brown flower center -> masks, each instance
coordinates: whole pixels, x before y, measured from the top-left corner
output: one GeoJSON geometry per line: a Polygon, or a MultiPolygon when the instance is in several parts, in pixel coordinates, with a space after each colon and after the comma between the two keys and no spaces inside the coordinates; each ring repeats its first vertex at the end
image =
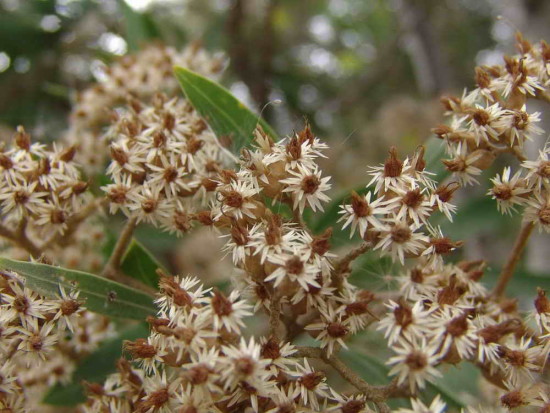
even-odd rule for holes
{"type": "Polygon", "coordinates": [[[426,357],[423,353],[417,352],[411,352],[407,357],[405,361],[405,362],[409,367],[411,370],[415,371],[424,369],[428,364],[427,358],[426,357]]]}
{"type": "Polygon", "coordinates": [[[304,268],[304,264],[298,256],[294,256],[287,260],[285,264],[285,268],[286,272],[293,275],[297,275],[301,274],[304,268]]]}
{"type": "Polygon", "coordinates": [[[305,194],[312,194],[316,192],[321,182],[320,180],[317,176],[313,175],[310,175],[303,178],[301,183],[301,187],[305,194]]]}
{"type": "Polygon", "coordinates": [[[393,242],[400,244],[402,244],[410,240],[412,235],[412,231],[408,227],[402,226],[395,226],[391,231],[391,238],[393,242]]]}

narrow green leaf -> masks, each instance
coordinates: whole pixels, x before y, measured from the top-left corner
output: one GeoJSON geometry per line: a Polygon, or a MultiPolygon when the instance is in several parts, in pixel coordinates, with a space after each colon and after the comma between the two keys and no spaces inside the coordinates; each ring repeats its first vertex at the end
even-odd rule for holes
{"type": "MultiPolygon", "coordinates": [[[[388,373],[389,369],[382,363],[379,358],[370,354],[348,351],[341,354],[342,358],[349,364],[354,366],[354,370],[358,372],[361,377],[371,384],[383,385],[389,383],[388,373]]],[[[438,393],[449,407],[461,409],[465,407],[464,402],[457,396],[462,388],[453,388],[452,390],[446,386],[444,380],[439,380],[435,383],[426,382],[426,391],[421,393],[421,398],[425,401],[431,401],[438,393]]],[[[451,372],[454,374],[457,372],[451,372]]]]}
{"type": "Polygon", "coordinates": [[[240,149],[251,142],[254,130],[259,123],[265,132],[275,139],[276,134],[266,122],[247,108],[244,104],[234,97],[229,91],[218,84],[185,68],[175,67],[175,74],[187,98],[212,129],[218,138],[231,138],[231,151],[238,154],[240,149]]]}
{"type": "Polygon", "coordinates": [[[148,326],[144,323],[139,323],[124,330],[115,338],[105,341],[96,351],[91,354],[80,363],[74,372],[70,383],[66,385],[57,384],[50,389],[43,400],[43,403],[60,406],[73,406],[86,400],[82,383],[83,380],[93,383],[102,383],[110,373],[115,372],[115,363],[122,355],[122,345],[125,340],[134,340],[138,338],[146,337],[149,333],[148,326]]]}
{"type": "Polygon", "coordinates": [[[133,238],[122,260],[121,268],[125,274],[142,282],[154,288],[158,287],[159,278],[156,272],[157,268],[166,272],[165,268],[155,258],[140,242],[133,238]]]}
{"type": "Polygon", "coordinates": [[[85,300],[84,306],[90,311],[109,316],[139,320],[143,320],[148,316],[156,312],[152,297],[147,294],[124,285],[92,274],[74,270],[69,270],[58,267],[43,264],[10,260],[6,258],[0,258],[0,269],[16,272],[25,278],[27,286],[42,295],[53,298],[59,295],[59,287],[63,287],[67,292],[73,289],[80,291],[79,298],[85,300]]]}
{"type": "Polygon", "coordinates": [[[153,21],[150,16],[144,13],[137,12],[128,5],[125,0],[119,0],[120,7],[121,7],[124,20],[124,24],[127,44],[130,51],[138,51],[142,45],[153,39],[158,37],[158,32],[153,21]]]}
{"type": "Polygon", "coordinates": [[[424,145],[426,150],[425,155],[426,166],[426,170],[436,175],[432,177],[440,183],[451,174],[445,167],[441,160],[445,157],[445,148],[444,143],[442,140],[433,136],[428,139],[424,145]]]}

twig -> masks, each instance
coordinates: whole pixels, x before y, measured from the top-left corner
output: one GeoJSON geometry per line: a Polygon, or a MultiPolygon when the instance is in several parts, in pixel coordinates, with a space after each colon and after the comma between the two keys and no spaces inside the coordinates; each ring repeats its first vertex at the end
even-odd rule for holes
{"type": "Polygon", "coordinates": [[[42,255],[42,250],[27,237],[25,230],[26,224],[23,226],[19,225],[16,231],[13,231],[0,224],[0,237],[3,237],[13,242],[20,247],[24,249],[34,258],[38,258],[42,255]]]}
{"type": "Polygon", "coordinates": [[[102,276],[109,278],[114,278],[117,274],[124,254],[132,238],[133,233],[135,228],[137,224],[137,219],[134,217],[129,218],[118,239],[114,249],[103,271],[102,272],[102,276]]]}
{"type": "Polygon", "coordinates": [[[383,386],[372,386],[356,374],[353,370],[349,368],[334,354],[329,357],[322,349],[314,347],[297,347],[296,357],[301,357],[316,358],[322,360],[336,370],[340,375],[343,378],[359,390],[365,397],[369,401],[377,403],[381,403],[389,398],[396,397],[404,397],[405,393],[399,387],[394,379],[390,384],[383,386]]]}
{"type": "Polygon", "coordinates": [[[379,412],[382,413],[390,413],[391,411],[391,410],[387,404],[383,402],[375,402],[376,407],[377,407],[379,412]]]}
{"type": "Polygon", "coordinates": [[[280,325],[281,310],[280,305],[280,296],[276,293],[274,293],[271,298],[270,308],[270,312],[269,327],[270,336],[278,341],[280,338],[278,332],[280,325]]]}
{"type": "Polygon", "coordinates": [[[290,317],[284,317],[283,321],[286,327],[286,334],[285,341],[291,342],[304,331],[304,326],[308,325],[308,324],[319,316],[319,313],[316,311],[312,311],[306,315],[303,323],[298,323],[294,318],[290,317]]]}
{"type": "Polygon", "coordinates": [[[535,225],[534,222],[529,222],[524,224],[516,239],[514,246],[501,272],[496,285],[492,293],[495,298],[501,298],[504,294],[507,284],[513,275],[516,266],[525,247],[535,225]]]}
{"type": "Polygon", "coordinates": [[[348,253],[337,262],[335,264],[334,269],[332,273],[332,278],[334,285],[335,283],[336,288],[340,289],[343,283],[344,278],[344,274],[349,271],[349,265],[358,257],[364,253],[371,248],[372,244],[368,242],[366,242],[361,245],[348,253]]]}

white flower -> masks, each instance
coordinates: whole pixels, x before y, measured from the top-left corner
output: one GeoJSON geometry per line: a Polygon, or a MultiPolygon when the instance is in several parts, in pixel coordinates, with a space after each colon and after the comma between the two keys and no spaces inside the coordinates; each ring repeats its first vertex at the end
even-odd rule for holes
{"type": "Polygon", "coordinates": [[[24,182],[16,183],[4,187],[0,189],[0,197],[2,214],[7,218],[18,221],[30,215],[38,214],[45,202],[44,198],[47,194],[47,192],[40,192],[36,191],[38,181],[31,182],[33,183],[24,182]]]}
{"type": "Polygon", "coordinates": [[[454,214],[456,210],[456,206],[450,203],[450,201],[455,191],[460,187],[459,183],[455,182],[450,183],[445,185],[440,186],[431,194],[430,198],[430,202],[434,208],[445,214],[445,215],[450,222],[453,222],[453,218],[452,214],[454,214]]]}
{"type": "Polygon", "coordinates": [[[184,359],[183,355],[197,353],[207,347],[207,341],[215,338],[219,335],[211,329],[212,320],[209,314],[205,311],[197,314],[180,315],[170,321],[173,328],[174,334],[166,339],[166,346],[176,352],[176,357],[178,361],[184,359]]]}
{"type": "Polygon", "coordinates": [[[385,200],[381,198],[371,201],[372,192],[368,192],[365,196],[361,196],[355,192],[352,192],[351,204],[341,205],[338,213],[343,216],[337,222],[344,222],[342,228],[344,229],[351,225],[350,238],[358,228],[361,237],[363,238],[368,228],[371,227],[376,230],[380,229],[383,225],[377,215],[382,215],[389,214],[392,208],[390,204],[396,199],[385,200]]]}
{"type": "Polygon", "coordinates": [[[149,376],[146,376],[143,381],[143,389],[145,393],[141,398],[141,408],[143,412],[167,413],[171,413],[176,402],[178,393],[177,390],[181,385],[181,381],[177,378],[168,378],[166,372],[163,372],[149,376]]]}
{"type": "Polygon", "coordinates": [[[215,289],[205,312],[212,319],[214,330],[217,331],[223,328],[230,332],[239,333],[240,327],[244,326],[242,318],[253,314],[250,310],[252,306],[248,304],[243,300],[239,300],[239,292],[235,290],[227,297],[215,289]]]}
{"type": "Polygon", "coordinates": [[[396,211],[396,220],[411,219],[417,227],[423,223],[426,223],[432,211],[432,204],[428,198],[424,195],[424,191],[420,188],[410,189],[406,190],[402,188],[397,188],[396,191],[398,197],[391,199],[396,199],[397,204],[394,207],[396,211]]]}
{"type": "Polygon", "coordinates": [[[270,361],[269,368],[272,375],[275,376],[281,371],[289,374],[291,368],[296,366],[297,360],[291,356],[297,351],[291,343],[280,341],[282,342],[278,342],[273,338],[260,337],[261,353],[261,357],[270,361]]]}
{"type": "Polygon", "coordinates": [[[521,164],[523,168],[527,169],[526,178],[532,188],[536,190],[540,190],[545,187],[547,190],[550,185],[550,160],[549,156],[550,152],[550,145],[546,145],[544,149],[539,152],[539,157],[534,161],[525,161],[521,164]]]}
{"type": "Polygon", "coordinates": [[[186,386],[182,386],[176,389],[174,405],[175,411],[182,412],[205,413],[218,413],[222,412],[215,406],[215,401],[208,393],[208,396],[198,388],[189,384],[186,386]]]}
{"type": "Polygon", "coordinates": [[[221,375],[225,388],[232,390],[244,381],[249,385],[257,388],[265,385],[271,374],[269,368],[270,361],[266,359],[261,359],[261,347],[251,338],[247,344],[244,338],[241,339],[238,347],[230,346],[222,346],[222,351],[226,357],[220,360],[224,367],[221,370],[221,375]]]}
{"type": "Polygon", "coordinates": [[[403,161],[399,160],[397,156],[397,151],[395,147],[391,147],[389,152],[389,156],[383,165],[369,168],[369,174],[373,177],[367,186],[375,184],[375,193],[380,194],[388,190],[391,190],[397,188],[409,188],[415,186],[415,180],[409,173],[410,168],[411,168],[409,159],[407,158],[403,161]]]}
{"type": "Polygon", "coordinates": [[[550,192],[540,194],[536,193],[534,197],[529,198],[524,213],[524,222],[531,222],[537,224],[540,232],[544,231],[550,234],[550,192]]]}
{"type": "Polygon", "coordinates": [[[54,329],[55,326],[53,322],[46,322],[40,327],[36,318],[35,318],[24,327],[19,327],[18,330],[22,339],[17,348],[17,349],[26,352],[25,356],[27,359],[27,367],[34,363],[43,361],[46,359],[47,355],[54,351],[54,345],[59,341],[59,337],[54,329]]]}
{"type": "Polygon", "coordinates": [[[500,104],[496,103],[486,107],[476,104],[474,109],[472,109],[470,114],[468,114],[464,120],[467,120],[468,131],[473,133],[475,137],[478,146],[481,142],[490,143],[497,140],[501,132],[500,127],[502,127],[502,122],[499,122],[507,112],[498,105],[500,104]]]}
{"type": "Polygon", "coordinates": [[[218,366],[220,362],[220,357],[219,350],[214,347],[210,348],[203,348],[190,354],[190,362],[182,365],[183,375],[193,387],[195,391],[202,393],[203,399],[207,399],[213,394],[223,394],[218,382],[220,375],[218,366]]]}
{"type": "Polygon", "coordinates": [[[162,187],[146,184],[141,187],[139,192],[132,193],[130,197],[130,201],[128,208],[133,216],[137,218],[137,223],[144,221],[155,225],[159,219],[164,219],[168,217],[170,213],[170,206],[166,199],[161,194],[162,187]]]}
{"type": "Polygon", "coordinates": [[[462,185],[473,185],[479,182],[473,177],[481,174],[481,170],[473,164],[480,159],[483,154],[479,151],[469,152],[467,144],[461,142],[456,145],[457,146],[452,148],[451,156],[453,156],[453,159],[443,161],[449,171],[451,171],[462,185]]]}
{"type": "Polygon", "coordinates": [[[434,313],[428,325],[429,329],[429,333],[432,341],[440,343],[439,355],[444,358],[453,346],[461,359],[470,359],[475,352],[477,337],[473,323],[468,317],[468,312],[456,308],[446,307],[434,313]]]}
{"type": "Polygon", "coordinates": [[[418,388],[423,389],[425,386],[425,380],[430,381],[435,377],[441,377],[441,373],[435,368],[439,361],[437,353],[438,343],[428,343],[424,338],[419,342],[408,342],[403,339],[398,339],[397,346],[393,346],[392,350],[398,354],[390,358],[385,364],[392,366],[388,374],[391,376],[398,375],[398,385],[402,385],[406,380],[412,393],[418,388]]]}
{"type": "Polygon", "coordinates": [[[9,285],[14,294],[1,293],[0,298],[3,303],[1,307],[0,320],[9,323],[19,318],[20,322],[23,327],[33,324],[34,320],[38,319],[44,319],[46,314],[50,309],[46,302],[33,291],[25,287],[16,281],[11,281],[9,285]]]}
{"type": "Polygon", "coordinates": [[[336,345],[339,345],[347,350],[347,346],[344,341],[350,331],[349,322],[344,317],[343,308],[341,307],[337,309],[330,305],[326,305],[325,309],[321,311],[321,322],[311,324],[305,327],[305,330],[312,331],[319,331],[315,339],[321,342],[321,348],[326,348],[327,354],[330,357],[336,345]]]}
{"type": "Polygon", "coordinates": [[[205,296],[211,289],[206,289],[200,284],[200,280],[195,277],[190,276],[184,277],[176,276],[172,277],[168,276],[161,276],[159,283],[160,292],[158,297],[155,302],[159,309],[159,313],[166,313],[170,319],[177,320],[180,316],[192,313],[197,314],[200,310],[201,305],[208,301],[205,296]]]}
{"type": "Polygon", "coordinates": [[[282,191],[290,194],[293,200],[293,209],[298,208],[301,214],[302,214],[307,204],[314,212],[318,209],[322,211],[323,209],[321,202],[327,202],[331,200],[324,192],[328,191],[332,186],[328,183],[330,177],[321,178],[321,171],[315,166],[311,171],[303,167],[299,166],[297,171],[289,171],[292,177],[279,181],[287,186],[282,191]]]}
{"type": "Polygon", "coordinates": [[[269,218],[268,222],[254,225],[249,232],[249,236],[250,240],[248,244],[254,251],[254,255],[260,255],[260,262],[263,264],[268,257],[272,258],[277,255],[281,254],[285,251],[291,250],[297,235],[295,231],[287,224],[282,223],[279,215],[274,215],[269,218]]]}
{"type": "Polygon", "coordinates": [[[258,208],[255,203],[251,199],[260,191],[250,183],[245,181],[232,181],[228,187],[219,191],[222,197],[220,211],[215,218],[216,220],[225,215],[233,217],[237,219],[241,219],[247,216],[254,219],[255,215],[254,211],[258,208]]]}
{"type": "Polygon", "coordinates": [[[303,359],[303,367],[300,363],[296,365],[298,371],[290,373],[291,375],[297,377],[296,384],[295,397],[298,396],[304,405],[308,405],[308,403],[315,409],[319,409],[318,397],[326,398],[330,397],[329,388],[326,383],[326,377],[324,373],[313,370],[306,358],[303,359]]]}
{"type": "Polygon", "coordinates": [[[396,413],[442,413],[446,410],[447,406],[441,399],[440,395],[437,395],[432,401],[432,402],[428,408],[421,400],[414,398],[410,399],[412,407],[411,409],[401,408],[396,411],[396,413]]]}
{"type": "Polygon", "coordinates": [[[278,266],[273,272],[266,277],[264,281],[274,281],[274,287],[279,286],[283,280],[287,279],[293,282],[297,282],[302,289],[308,289],[311,284],[311,286],[320,288],[319,283],[315,280],[321,269],[312,264],[308,263],[309,256],[300,253],[300,248],[295,248],[293,254],[285,253],[273,257],[269,260],[278,266]]]}
{"type": "Polygon", "coordinates": [[[174,155],[169,153],[168,156],[164,155],[159,156],[160,165],[151,164],[147,166],[151,171],[148,177],[148,182],[154,186],[160,186],[167,197],[176,196],[180,190],[191,191],[193,185],[191,185],[183,179],[188,174],[184,166],[178,165],[177,160],[174,155]]]}
{"type": "Polygon", "coordinates": [[[360,394],[358,395],[350,395],[352,396],[341,395],[331,389],[332,397],[337,403],[329,408],[323,409],[323,412],[333,412],[344,413],[348,412],[359,413],[367,413],[371,412],[365,399],[365,396],[360,394]]]}
{"type": "Polygon", "coordinates": [[[506,214],[516,210],[513,206],[525,204],[526,199],[523,195],[528,194],[531,190],[525,186],[525,183],[519,171],[510,178],[511,171],[511,167],[505,167],[501,176],[497,176],[491,180],[493,186],[488,193],[492,198],[497,200],[497,206],[500,212],[506,214]]]}
{"type": "Polygon", "coordinates": [[[498,124],[497,129],[507,131],[510,141],[508,146],[512,147],[517,144],[521,148],[525,140],[532,140],[533,135],[540,135],[544,133],[543,129],[536,125],[535,123],[540,122],[540,112],[527,113],[525,104],[520,110],[506,111],[506,114],[496,123],[498,124]]]}
{"type": "Polygon", "coordinates": [[[544,90],[543,87],[535,76],[527,75],[525,72],[524,65],[522,61],[518,59],[511,59],[510,64],[506,65],[511,69],[504,75],[494,80],[492,86],[495,90],[500,92],[506,99],[514,91],[518,91],[522,94],[535,96],[538,90],[544,90]]]}
{"type": "Polygon", "coordinates": [[[379,240],[373,250],[380,249],[390,255],[394,261],[398,260],[404,265],[405,254],[416,254],[423,250],[429,239],[422,233],[415,232],[419,226],[409,224],[403,220],[398,220],[395,218],[387,223],[380,232],[379,240]]]}
{"type": "Polygon", "coordinates": [[[80,291],[76,290],[73,290],[68,293],[66,293],[64,288],[60,284],[59,288],[60,294],[60,299],[55,303],[57,307],[57,311],[53,317],[53,321],[57,321],[57,325],[60,331],[61,331],[67,328],[73,333],[75,329],[75,319],[81,316],[82,312],[86,310],[78,299],[80,291]]]}
{"type": "Polygon", "coordinates": [[[515,386],[532,383],[534,379],[533,373],[541,371],[548,355],[549,348],[546,352],[542,346],[538,345],[532,346],[531,338],[524,336],[519,341],[515,340],[505,343],[501,348],[504,370],[511,385],[515,386]]]}
{"type": "Polygon", "coordinates": [[[411,341],[419,338],[428,332],[427,324],[429,321],[429,316],[432,311],[428,310],[424,310],[424,305],[423,301],[417,301],[412,307],[404,301],[397,303],[390,300],[384,305],[390,310],[385,317],[380,320],[377,330],[383,330],[385,338],[387,338],[390,345],[391,345],[403,338],[411,341]]]}

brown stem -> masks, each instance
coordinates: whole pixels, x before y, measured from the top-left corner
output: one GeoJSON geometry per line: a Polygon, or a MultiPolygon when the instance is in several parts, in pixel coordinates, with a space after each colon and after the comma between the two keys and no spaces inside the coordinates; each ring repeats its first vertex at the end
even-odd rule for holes
{"type": "Polygon", "coordinates": [[[501,298],[504,294],[507,284],[513,275],[516,266],[525,247],[535,225],[534,222],[529,222],[524,224],[516,240],[513,248],[501,272],[498,280],[492,294],[495,298],[501,298]]]}
{"type": "Polygon", "coordinates": [[[118,239],[112,254],[111,255],[102,272],[102,276],[109,278],[115,278],[118,272],[124,253],[125,253],[130,242],[135,228],[137,224],[137,219],[134,217],[129,218],[118,239]]]}
{"type": "Polygon", "coordinates": [[[298,323],[295,317],[284,317],[283,321],[286,327],[286,334],[285,341],[291,342],[304,331],[304,326],[308,325],[320,315],[317,311],[311,311],[309,314],[305,315],[301,323],[298,323]]]}
{"type": "Polygon", "coordinates": [[[42,252],[41,248],[35,245],[27,236],[25,230],[26,224],[22,226],[20,224],[15,232],[0,224],[0,237],[3,237],[11,241],[28,252],[32,257],[37,259],[41,256],[42,252]]]}
{"type": "Polygon", "coordinates": [[[375,402],[376,407],[377,407],[379,412],[382,413],[390,413],[391,411],[391,410],[387,404],[383,402],[375,402]]]}
{"type": "Polygon", "coordinates": [[[279,341],[280,337],[278,331],[279,331],[281,314],[280,301],[280,297],[278,294],[274,293],[272,297],[271,296],[270,311],[269,328],[270,336],[279,341]]]}
{"type": "Polygon", "coordinates": [[[405,393],[399,387],[396,380],[385,386],[372,386],[356,374],[353,370],[349,368],[335,355],[328,356],[322,349],[314,347],[297,347],[296,357],[301,357],[316,358],[322,360],[336,370],[340,375],[343,378],[359,390],[365,397],[369,401],[377,403],[381,403],[389,398],[396,397],[404,397],[405,393]]]}
{"type": "Polygon", "coordinates": [[[345,275],[349,270],[349,265],[358,257],[370,249],[372,244],[368,242],[366,242],[361,245],[348,253],[337,262],[335,264],[334,269],[332,273],[332,280],[336,288],[340,289],[343,283],[345,275]]]}

